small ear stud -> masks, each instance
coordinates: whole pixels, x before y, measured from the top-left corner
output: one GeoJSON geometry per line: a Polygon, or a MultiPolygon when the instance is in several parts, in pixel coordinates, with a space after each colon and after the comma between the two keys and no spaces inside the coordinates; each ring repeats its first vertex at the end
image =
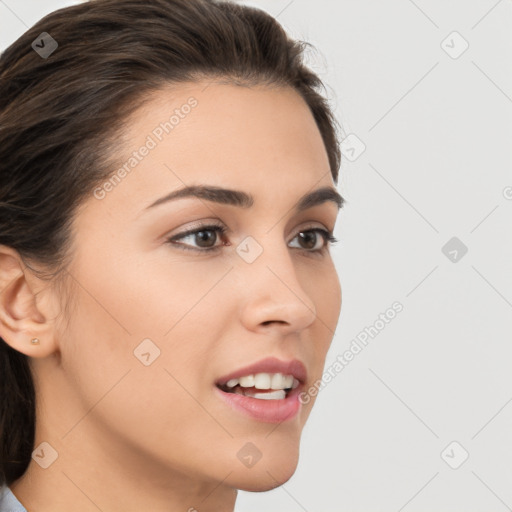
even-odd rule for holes
{"type": "Polygon", "coordinates": [[[40,342],[38,338],[33,338],[31,341],[32,344],[39,344],[40,342]]]}

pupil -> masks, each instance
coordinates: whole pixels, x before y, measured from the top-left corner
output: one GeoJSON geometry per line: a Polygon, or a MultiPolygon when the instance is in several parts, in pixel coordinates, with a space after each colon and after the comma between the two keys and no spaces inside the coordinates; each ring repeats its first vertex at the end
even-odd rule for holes
{"type": "Polygon", "coordinates": [[[204,246],[200,244],[204,241],[208,242],[208,239],[212,239],[215,240],[216,233],[210,230],[205,230],[207,231],[202,231],[198,232],[196,236],[198,237],[200,241],[199,245],[202,246],[204,246]],[[203,236],[206,234],[210,234],[211,236],[205,235],[207,236],[203,236]]]}
{"type": "Polygon", "coordinates": [[[316,233],[310,232],[308,233],[300,233],[299,235],[301,239],[308,241],[313,243],[306,244],[309,246],[306,248],[311,248],[315,246],[316,242],[316,233]]]}

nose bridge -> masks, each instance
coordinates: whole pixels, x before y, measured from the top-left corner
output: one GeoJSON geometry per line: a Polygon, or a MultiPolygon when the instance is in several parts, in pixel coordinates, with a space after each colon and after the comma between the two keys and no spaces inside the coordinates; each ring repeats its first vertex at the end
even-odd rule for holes
{"type": "Polygon", "coordinates": [[[279,236],[276,229],[272,234],[260,236],[258,240],[250,236],[241,242],[237,248],[238,255],[245,261],[240,261],[240,270],[245,273],[244,279],[246,299],[244,303],[248,306],[246,312],[254,322],[262,323],[274,321],[285,322],[295,329],[300,330],[311,324],[316,317],[316,307],[303,285],[297,274],[291,251],[284,240],[279,236]]]}

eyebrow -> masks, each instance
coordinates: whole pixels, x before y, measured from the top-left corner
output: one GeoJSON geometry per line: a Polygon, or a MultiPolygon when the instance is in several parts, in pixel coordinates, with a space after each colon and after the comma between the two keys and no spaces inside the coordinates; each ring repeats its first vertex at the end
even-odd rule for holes
{"type": "MultiPolygon", "coordinates": [[[[197,185],[186,187],[172,192],[158,199],[146,208],[147,210],[170,201],[182,198],[194,197],[208,201],[217,203],[230,205],[246,209],[252,207],[254,203],[254,197],[246,192],[213,186],[203,185],[197,185]]],[[[323,187],[306,194],[301,197],[295,205],[295,211],[300,212],[329,201],[334,202],[337,206],[338,210],[342,208],[346,200],[332,187],[323,187]]]]}

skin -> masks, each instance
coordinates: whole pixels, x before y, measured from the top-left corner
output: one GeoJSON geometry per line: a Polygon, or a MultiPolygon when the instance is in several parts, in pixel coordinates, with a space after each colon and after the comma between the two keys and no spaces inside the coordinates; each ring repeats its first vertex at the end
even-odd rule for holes
{"type": "MultiPolygon", "coordinates": [[[[308,370],[307,388],[320,378],[341,310],[341,287],[329,250],[313,253],[296,235],[315,226],[333,231],[339,208],[330,201],[296,214],[292,209],[301,196],[323,186],[334,186],[323,141],[305,101],[291,88],[267,88],[196,82],[158,91],[129,119],[123,132],[131,152],[141,146],[157,124],[193,95],[199,104],[101,201],[91,195],[74,216],[73,260],[68,268],[72,285],[65,296],[35,277],[11,248],[0,247],[1,302],[0,335],[15,349],[28,355],[36,386],[38,416],[35,447],[46,441],[58,452],[58,459],[44,470],[33,459],[25,475],[10,487],[28,511],[46,512],[83,511],[233,511],[237,490],[266,491],[288,481],[297,467],[301,433],[316,398],[303,406],[297,416],[278,425],[255,420],[229,408],[215,394],[214,382],[230,372],[269,356],[284,360],[298,358],[308,370]],[[155,200],[192,182],[242,190],[254,195],[254,206],[246,209],[187,197],[143,211],[155,200]],[[226,234],[211,233],[212,241],[202,244],[196,234],[179,241],[193,248],[219,246],[210,253],[188,251],[166,242],[166,238],[212,222],[228,227],[226,234]],[[146,367],[134,355],[135,348],[147,337],[160,349],[160,356],[146,367]],[[251,235],[264,250],[250,265],[239,256],[235,247],[251,235]],[[257,446],[263,457],[251,469],[243,466],[236,454],[248,441],[257,446]],[[34,336],[41,340],[40,346],[29,343],[34,336]]],[[[323,247],[321,235],[315,247],[323,247]]]]}

